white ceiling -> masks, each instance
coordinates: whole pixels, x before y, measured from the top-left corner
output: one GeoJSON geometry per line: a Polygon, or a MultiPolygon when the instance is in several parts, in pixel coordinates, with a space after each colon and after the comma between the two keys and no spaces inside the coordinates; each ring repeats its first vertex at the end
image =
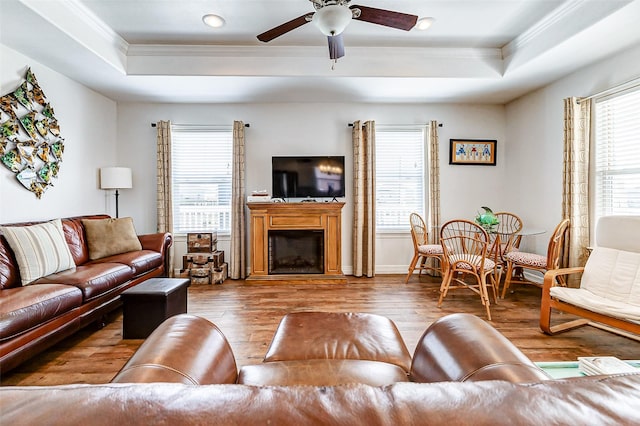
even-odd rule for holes
{"type": "Polygon", "coordinates": [[[505,103],[584,66],[640,42],[640,0],[441,0],[401,1],[353,0],[357,4],[435,18],[435,23],[428,31],[403,31],[353,20],[344,32],[346,55],[332,67],[325,38],[311,22],[268,43],[257,41],[256,35],[315,9],[308,0],[0,0],[0,42],[116,100],[162,102],[460,102],[505,103]],[[205,26],[200,18],[208,12],[223,16],[227,24],[218,30],[205,26]]]}

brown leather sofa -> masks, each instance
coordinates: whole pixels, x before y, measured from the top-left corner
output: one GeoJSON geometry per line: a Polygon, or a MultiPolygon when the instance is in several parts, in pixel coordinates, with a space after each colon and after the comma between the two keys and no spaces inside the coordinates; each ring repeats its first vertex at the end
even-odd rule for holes
{"type": "MultiPolygon", "coordinates": [[[[461,425],[640,424],[640,374],[585,377],[561,380],[551,380],[505,338],[481,319],[467,314],[456,314],[444,317],[432,324],[419,341],[406,380],[379,386],[359,382],[331,385],[311,385],[303,382],[287,385],[241,385],[236,364],[230,345],[219,329],[205,319],[186,314],[173,317],[163,323],[145,342],[109,384],[38,387],[0,387],[0,412],[6,424],[93,424],[249,425],[262,424],[285,425],[403,425],[436,424],[461,425]]],[[[355,360],[352,343],[343,342],[326,354],[326,365],[331,365],[332,356],[338,355],[337,361],[355,360]]],[[[317,382],[323,365],[311,361],[310,382],[317,382]]],[[[385,348],[384,353],[399,353],[396,348],[385,348]]],[[[363,356],[376,355],[369,347],[363,356]]],[[[272,380],[271,371],[266,371],[265,379],[272,380]]],[[[265,360],[261,365],[277,362],[290,362],[265,360]]],[[[326,347],[331,342],[318,342],[326,347]]],[[[302,365],[306,360],[293,360],[302,365]]]]}
{"type": "MultiPolygon", "coordinates": [[[[41,278],[28,285],[22,285],[16,258],[6,239],[0,235],[0,371],[5,372],[89,324],[103,319],[105,314],[121,305],[119,296],[123,291],[151,277],[164,275],[168,265],[168,250],[173,241],[169,233],[138,235],[143,250],[119,254],[91,261],[82,219],[107,219],[108,215],[90,215],[62,219],[64,235],[76,267],[41,278]]],[[[28,226],[39,222],[16,223],[9,226],[28,226]]]]}
{"type": "Polygon", "coordinates": [[[291,385],[332,386],[351,383],[362,383],[374,386],[384,386],[399,382],[422,382],[504,380],[514,383],[536,382],[551,378],[493,327],[478,317],[468,314],[453,314],[440,318],[428,328],[420,339],[412,358],[393,322],[379,315],[358,313],[298,312],[285,315],[278,327],[262,364],[242,366],[238,372],[232,350],[223,334],[214,324],[203,318],[186,314],[175,316],[162,323],[141,346],[113,379],[111,383],[174,382],[197,385],[227,383],[263,386],[286,386],[291,385]]]}

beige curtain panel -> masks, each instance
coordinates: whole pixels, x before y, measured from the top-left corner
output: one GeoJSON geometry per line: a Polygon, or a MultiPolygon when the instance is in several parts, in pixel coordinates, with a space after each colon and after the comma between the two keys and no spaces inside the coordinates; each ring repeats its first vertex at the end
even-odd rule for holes
{"type": "Polygon", "coordinates": [[[590,221],[589,212],[589,152],[591,128],[591,99],[582,100],[572,97],[564,100],[564,144],[562,216],[570,220],[569,236],[565,240],[562,266],[574,267],[585,265],[588,255],[590,221]]]}
{"type": "MultiPolygon", "coordinates": [[[[171,181],[171,121],[160,121],[156,123],[157,135],[157,232],[173,232],[172,192],[171,181]]],[[[174,277],[174,244],[169,248],[169,260],[170,270],[166,272],[168,277],[174,277]]]]}
{"type": "Polygon", "coordinates": [[[438,130],[438,126],[436,121],[431,121],[429,125],[429,140],[428,149],[429,171],[429,212],[428,216],[429,238],[429,243],[435,244],[439,244],[439,227],[441,220],[440,195],[439,147],[438,130]]]}
{"type": "Polygon", "coordinates": [[[230,242],[229,276],[233,279],[244,279],[246,276],[246,261],[245,226],[246,222],[245,205],[245,124],[241,121],[234,121],[233,128],[233,152],[232,183],[231,244],[230,242]]]}
{"type": "Polygon", "coordinates": [[[354,121],[352,135],[354,165],[354,212],[353,235],[353,275],[357,277],[365,276],[370,277],[375,276],[375,153],[375,121],[368,121],[361,125],[360,121],[354,121]]]}
{"type": "MultiPolygon", "coordinates": [[[[429,143],[428,144],[429,178],[429,189],[428,193],[429,199],[429,209],[427,218],[428,236],[430,244],[439,244],[439,227],[441,220],[440,197],[439,145],[438,132],[438,126],[437,121],[431,121],[429,125],[428,132],[429,143]]],[[[436,259],[429,259],[431,268],[435,266],[436,259]]],[[[432,274],[435,272],[428,271],[432,274]]]]}

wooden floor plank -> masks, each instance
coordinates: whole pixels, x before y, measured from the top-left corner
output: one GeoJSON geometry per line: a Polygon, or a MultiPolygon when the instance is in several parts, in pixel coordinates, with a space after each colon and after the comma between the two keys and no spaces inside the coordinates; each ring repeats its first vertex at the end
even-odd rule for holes
{"type": "MultiPolygon", "coordinates": [[[[282,316],[289,312],[300,311],[370,312],[386,316],[396,323],[410,351],[414,350],[419,338],[431,323],[442,316],[457,312],[468,312],[485,319],[485,312],[478,296],[469,291],[458,290],[449,294],[440,309],[436,307],[439,294],[439,279],[413,276],[407,285],[402,275],[380,275],[370,279],[349,277],[347,284],[316,284],[266,285],[248,284],[241,280],[227,280],[221,285],[194,285],[189,288],[188,312],[208,319],[217,325],[227,337],[232,347],[239,366],[260,363],[282,316]]],[[[110,315],[106,326],[99,330],[88,327],[0,377],[0,385],[47,385],[81,383],[106,383],[114,376],[144,340],[122,340],[122,311],[118,310],[110,315]]],[[[610,355],[625,359],[640,359],[640,342],[592,327],[584,327],[555,336],[545,336],[538,328],[541,289],[531,286],[516,286],[513,293],[491,306],[492,324],[534,361],[574,360],[579,356],[610,355]]],[[[568,315],[555,314],[555,319],[574,318],[568,315]]]]}

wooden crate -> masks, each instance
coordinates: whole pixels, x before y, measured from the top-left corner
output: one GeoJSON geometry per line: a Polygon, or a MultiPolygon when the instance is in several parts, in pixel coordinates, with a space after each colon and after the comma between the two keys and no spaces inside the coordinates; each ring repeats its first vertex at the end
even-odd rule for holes
{"type": "Polygon", "coordinates": [[[217,251],[212,253],[195,254],[191,253],[183,256],[183,267],[180,271],[180,277],[189,278],[192,284],[219,284],[228,278],[228,264],[224,262],[224,251],[217,251]]]}
{"type": "Polygon", "coordinates": [[[187,254],[183,256],[183,270],[199,267],[207,267],[220,268],[224,261],[224,251],[216,251],[211,253],[193,254],[187,254]]]}
{"type": "Polygon", "coordinates": [[[188,254],[183,256],[183,270],[187,270],[193,268],[203,268],[208,266],[210,262],[210,258],[209,254],[188,254]]]}
{"type": "Polygon", "coordinates": [[[211,268],[192,268],[189,272],[190,278],[192,284],[211,284],[211,268]]]}
{"type": "Polygon", "coordinates": [[[198,233],[187,233],[187,253],[210,253],[216,251],[217,247],[217,232],[202,232],[198,233]]]}
{"type": "Polygon", "coordinates": [[[220,268],[213,269],[211,272],[211,283],[214,284],[221,284],[225,281],[224,280],[228,278],[228,265],[227,263],[223,263],[220,268]]]}
{"type": "Polygon", "coordinates": [[[214,268],[221,268],[221,265],[225,264],[224,263],[224,251],[216,251],[212,253],[211,254],[211,264],[212,262],[214,268]]]}

